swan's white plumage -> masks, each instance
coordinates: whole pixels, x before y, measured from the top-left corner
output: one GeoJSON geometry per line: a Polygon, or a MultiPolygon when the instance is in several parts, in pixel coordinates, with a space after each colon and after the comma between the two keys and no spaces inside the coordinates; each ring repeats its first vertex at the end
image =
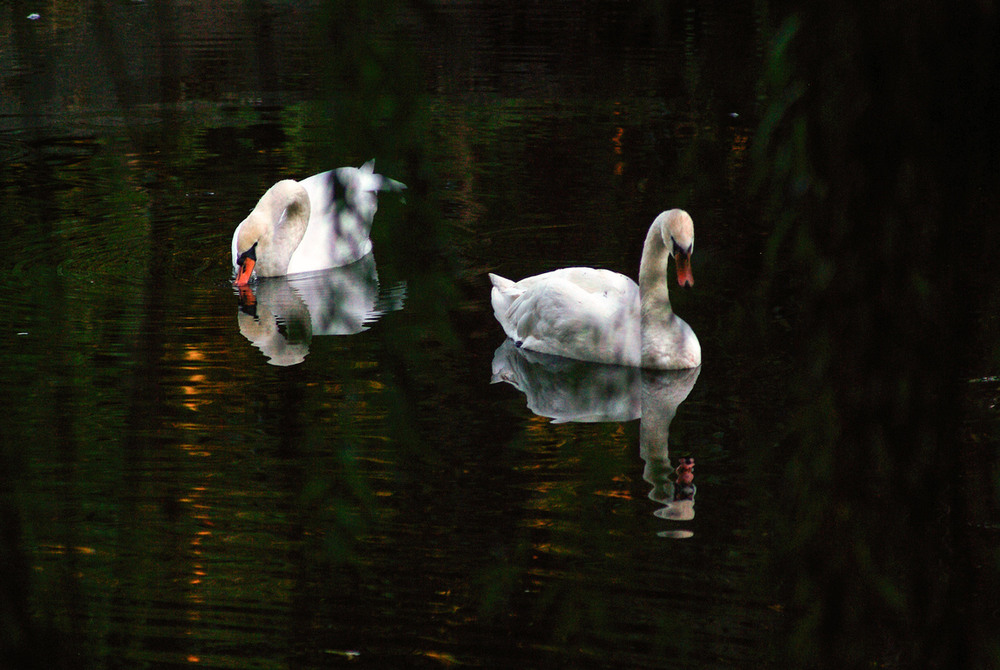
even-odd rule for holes
{"type": "MultiPolygon", "coordinates": [[[[556,270],[514,282],[490,273],[492,283],[491,300],[496,318],[509,338],[524,349],[581,360],[658,369],[696,368],[701,362],[700,344],[690,326],[674,314],[670,306],[666,285],[667,258],[677,247],[687,259],[693,250],[693,222],[684,210],[669,210],[654,220],[644,246],[640,272],[643,288],[626,276],[606,270],[578,267],[556,270]]],[[[691,277],[684,261],[685,279],[691,277]]]]}
{"type": "Polygon", "coordinates": [[[640,352],[639,342],[636,338],[612,334],[613,324],[626,324],[639,319],[638,286],[626,276],[606,270],[577,267],[557,270],[525,279],[515,283],[491,274],[494,285],[491,295],[495,313],[505,332],[514,342],[529,350],[583,360],[621,364],[637,364],[640,352]]]}
{"type": "Polygon", "coordinates": [[[317,174],[300,181],[284,180],[268,189],[250,214],[234,231],[232,242],[232,262],[235,270],[241,255],[257,243],[255,273],[259,276],[276,276],[321,270],[347,265],[363,257],[371,251],[370,230],[377,207],[377,192],[381,190],[402,190],[406,185],[374,173],[374,161],[369,161],[359,168],[343,167],[317,174]]]}

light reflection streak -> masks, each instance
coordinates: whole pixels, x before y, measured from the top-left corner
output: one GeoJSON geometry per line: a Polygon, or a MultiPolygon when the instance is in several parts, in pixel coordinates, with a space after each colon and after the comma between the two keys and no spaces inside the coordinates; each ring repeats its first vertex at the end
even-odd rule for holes
{"type": "Polygon", "coordinates": [[[179,357],[181,362],[176,369],[184,375],[184,379],[178,386],[183,396],[181,404],[185,408],[194,412],[198,412],[215,402],[219,398],[225,395],[225,386],[219,382],[213,382],[206,372],[210,365],[210,356],[196,346],[191,344],[185,346],[179,357]]]}
{"type": "Polygon", "coordinates": [[[92,547],[77,546],[69,547],[59,544],[42,544],[39,548],[51,554],[58,555],[66,555],[70,554],[85,555],[94,555],[98,552],[92,547]]]}
{"type": "MultiPolygon", "coordinates": [[[[211,491],[206,480],[191,487],[176,500],[188,510],[188,516],[198,527],[188,541],[190,561],[188,570],[186,599],[189,605],[185,612],[188,623],[201,624],[204,619],[203,608],[208,601],[206,590],[208,585],[209,571],[205,557],[205,544],[213,535],[214,518],[213,507],[206,497],[211,491]]],[[[179,356],[183,362],[177,369],[184,375],[184,379],[177,387],[181,395],[180,405],[196,413],[213,404],[217,398],[224,396],[224,389],[221,383],[212,382],[206,370],[210,357],[196,346],[187,345],[179,356]]],[[[176,423],[175,427],[180,434],[189,433],[192,439],[182,442],[177,447],[187,456],[200,459],[210,458],[215,454],[202,443],[204,428],[198,421],[176,423]]],[[[202,659],[194,654],[187,657],[188,663],[198,663],[202,659]]],[[[188,629],[184,634],[194,637],[196,630],[188,629]]],[[[206,472],[204,477],[212,477],[211,472],[206,472]]]]}
{"type": "MultiPolygon", "coordinates": [[[[622,140],[624,133],[624,128],[616,126],[614,135],[612,137],[613,152],[618,159],[615,163],[613,170],[613,173],[617,176],[621,176],[624,172],[624,163],[621,157],[623,155],[622,140]]],[[[617,109],[614,114],[618,115],[620,113],[617,109]]]]}

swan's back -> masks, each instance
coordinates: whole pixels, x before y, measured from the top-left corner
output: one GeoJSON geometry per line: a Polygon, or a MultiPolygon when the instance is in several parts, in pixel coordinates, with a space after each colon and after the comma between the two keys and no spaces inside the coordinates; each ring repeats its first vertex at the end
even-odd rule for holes
{"type": "Polygon", "coordinates": [[[527,278],[517,283],[491,273],[493,285],[491,300],[496,318],[506,333],[517,345],[533,351],[587,361],[634,366],[639,364],[641,354],[639,300],[639,287],[626,276],[606,270],[587,268],[566,268],[527,278]]]}
{"type": "Polygon", "coordinates": [[[381,190],[402,190],[406,185],[374,173],[374,161],[369,161],[359,168],[343,167],[316,174],[299,182],[305,189],[311,203],[311,215],[305,237],[290,261],[288,273],[319,270],[349,264],[365,256],[372,248],[369,235],[377,207],[377,193],[381,190]]]}

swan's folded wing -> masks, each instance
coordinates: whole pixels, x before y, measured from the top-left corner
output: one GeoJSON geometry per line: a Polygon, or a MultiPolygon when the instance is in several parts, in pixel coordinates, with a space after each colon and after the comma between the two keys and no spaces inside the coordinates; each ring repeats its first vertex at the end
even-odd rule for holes
{"type": "Polygon", "coordinates": [[[634,293],[638,288],[634,281],[622,274],[608,270],[585,267],[571,267],[540,275],[540,277],[546,277],[571,284],[578,290],[596,296],[600,296],[613,300],[623,299],[634,293]]]}
{"type": "Polygon", "coordinates": [[[632,326],[638,323],[638,289],[631,280],[615,273],[579,268],[541,275],[526,288],[522,295],[511,301],[504,316],[506,321],[505,328],[515,341],[530,350],[585,360],[624,363],[636,353],[638,330],[632,334],[632,326]]]}
{"type": "Polygon", "coordinates": [[[357,172],[358,168],[339,168],[311,176],[299,182],[305,189],[310,199],[310,219],[306,234],[292,258],[288,269],[289,273],[313,271],[346,265],[362,257],[372,249],[369,234],[376,207],[375,196],[369,192],[361,194],[364,200],[359,208],[349,188],[345,186],[341,171],[346,170],[357,172]]]}

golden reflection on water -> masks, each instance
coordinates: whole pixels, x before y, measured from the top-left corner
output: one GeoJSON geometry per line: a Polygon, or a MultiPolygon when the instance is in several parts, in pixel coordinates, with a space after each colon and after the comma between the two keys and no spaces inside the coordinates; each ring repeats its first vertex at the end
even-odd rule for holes
{"type": "Polygon", "coordinates": [[[79,546],[68,547],[64,545],[52,544],[43,544],[38,546],[41,551],[54,555],[65,555],[69,554],[84,555],[93,555],[97,553],[97,550],[91,547],[79,546]]]}
{"type": "Polygon", "coordinates": [[[220,398],[225,396],[225,389],[221,382],[213,381],[208,372],[212,370],[211,357],[194,344],[184,344],[180,358],[181,362],[177,366],[177,370],[185,375],[185,379],[178,387],[184,398],[181,403],[185,408],[196,412],[220,398]]]}
{"type": "MultiPolygon", "coordinates": [[[[214,537],[215,513],[212,497],[214,492],[209,480],[216,474],[212,464],[217,455],[211,447],[213,440],[205,440],[207,427],[203,421],[178,421],[173,424],[179,436],[190,436],[190,440],[178,440],[177,449],[186,456],[196,458],[204,464],[197,469],[199,482],[193,484],[176,500],[195,527],[188,541],[188,552],[185,558],[186,586],[183,597],[187,603],[185,614],[186,621],[199,627],[184,630],[185,637],[194,638],[206,620],[206,609],[212,602],[210,565],[212,561],[208,544],[214,537]]],[[[175,388],[180,406],[192,412],[201,413],[225,398],[227,390],[223,382],[212,379],[220,369],[211,361],[220,359],[219,352],[210,353],[199,343],[182,343],[175,370],[182,376],[175,388]]],[[[192,654],[185,658],[188,663],[199,663],[202,657],[192,654]]]]}
{"type": "Polygon", "coordinates": [[[612,478],[612,482],[623,485],[621,488],[611,488],[598,490],[594,491],[594,495],[625,500],[632,500],[634,497],[628,487],[632,480],[623,475],[612,478]]]}

